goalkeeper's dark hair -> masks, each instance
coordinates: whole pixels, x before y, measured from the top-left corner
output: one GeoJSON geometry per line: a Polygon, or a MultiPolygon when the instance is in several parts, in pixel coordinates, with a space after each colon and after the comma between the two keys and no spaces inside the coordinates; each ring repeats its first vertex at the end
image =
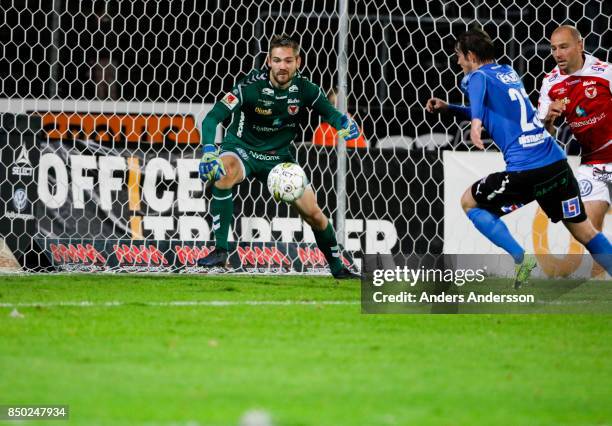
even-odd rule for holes
{"type": "Polygon", "coordinates": [[[273,36],[270,42],[269,49],[270,54],[274,48],[283,47],[288,47],[292,48],[297,57],[300,53],[300,45],[298,41],[292,37],[286,34],[277,35],[273,36]]]}
{"type": "Polygon", "coordinates": [[[480,61],[484,62],[486,61],[495,60],[495,48],[492,40],[488,34],[483,30],[479,28],[473,28],[461,34],[457,39],[455,43],[455,49],[465,55],[467,55],[470,51],[474,53],[480,61]]]}

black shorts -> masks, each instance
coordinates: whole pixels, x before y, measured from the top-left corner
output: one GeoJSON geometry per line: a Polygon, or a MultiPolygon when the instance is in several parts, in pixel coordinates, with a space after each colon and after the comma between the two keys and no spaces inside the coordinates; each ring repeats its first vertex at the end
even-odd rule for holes
{"type": "Polygon", "coordinates": [[[471,188],[471,192],[479,207],[489,211],[499,216],[507,214],[535,200],[553,222],[564,221],[578,223],[586,220],[586,215],[580,195],[580,188],[566,160],[562,160],[547,166],[535,169],[515,172],[500,172],[491,174],[473,184],[471,188]]]}

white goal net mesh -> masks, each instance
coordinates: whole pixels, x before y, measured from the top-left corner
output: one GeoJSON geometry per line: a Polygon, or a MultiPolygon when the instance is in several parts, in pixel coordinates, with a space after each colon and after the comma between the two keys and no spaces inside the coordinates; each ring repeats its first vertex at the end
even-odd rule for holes
{"type": "MultiPolygon", "coordinates": [[[[263,67],[271,35],[282,33],[297,35],[302,45],[303,73],[327,92],[338,84],[339,18],[337,1],[287,2],[264,0],[244,3],[236,0],[190,1],[2,1],[0,27],[0,92],[2,172],[3,237],[21,263],[42,264],[41,248],[48,248],[56,260],[96,259],[96,245],[108,242],[121,254],[128,241],[211,241],[210,193],[197,178],[201,121],[214,102],[250,69],[263,67]]],[[[585,37],[585,50],[610,61],[610,1],[564,1],[551,6],[530,0],[391,2],[371,0],[348,0],[348,39],[347,110],[362,127],[368,147],[347,150],[346,217],[336,217],[336,174],[338,161],[335,149],[315,143],[319,119],[312,114],[304,116],[302,138],[295,142],[296,157],[310,176],[324,212],[335,221],[344,220],[344,248],[358,258],[362,253],[442,253],[443,242],[444,183],[441,150],[470,150],[465,138],[467,126],[450,118],[426,115],[422,106],[431,95],[459,103],[465,101],[457,88],[461,73],[452,55],[454,36],[477,24],[493,36],[501,62],[511,63],[521,76],[534,104],[543,74],[553,66],[547,39],[558,24],[575,24],[585,37]]],[[[275,203],[261,183],[249,179],[235,191],[235,221],[229,238],[242,242],[315,242],[310,229],[286,206],[275,203]]],[[[196,244],[186,256],[191,263],[206,252],[196,244]]],[[[158,253],[143,243],[147,263],[158,253]]]]}

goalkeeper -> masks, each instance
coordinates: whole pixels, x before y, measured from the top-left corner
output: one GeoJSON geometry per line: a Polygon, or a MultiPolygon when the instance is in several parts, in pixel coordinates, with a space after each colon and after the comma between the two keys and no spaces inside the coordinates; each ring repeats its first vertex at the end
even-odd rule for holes
{"type": "MultiPolygon", "coordinates": [[[[285,162],[295,162],[290,150],[290,145],[296,137],[301,116],[307,108],[311,108],[338,130],[340,135],[347,140],[359,137],[358,126],[347,116],[342,114],[331,105],[321,89],[298,73],[301,61],[299,44],[287,35],[274,36],[270,44],[267,60],[268,70],[253,70],[219,101],[206,116],[202,123],[203,156],[199,168],[201,179],[213,183],[211,209],[216,246],[208,256],[199,260],[197,265],[205,267],[224,266],[228,258],[228,233],[233,213],[233,201],[232,188],[250,175],[266,184],[268,174],[275,165],[285,162]],[[232,120],[218,152],[214,142],[217,125],[231,116],[232,120]]],[[[331,224],[318,205],[312,188],[308,186],[302,196],[292,204],[303,219],[311,226],[318,246],[326,258],[333,276],[338,279],[360,277],[348,270],[342,263],[340,249],[331,224]]]]}

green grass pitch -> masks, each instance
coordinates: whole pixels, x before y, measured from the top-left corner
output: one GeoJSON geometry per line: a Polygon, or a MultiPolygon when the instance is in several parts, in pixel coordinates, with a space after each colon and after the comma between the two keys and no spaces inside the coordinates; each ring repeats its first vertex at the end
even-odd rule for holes
{"type": "MultiPolygon", "coordinates": [[[[69,404],[71,425],[238,425],[245,411],[262,410],[270,414],[274,425],[612,425],[612,315],[365,315],[360,313],[358,281],[338,283],[327,277],[68,275],[43,276],[0,276],[0,404],[69,404]],[[19,315],[10,315],[17,303],[19,315]]],[[[68,424],[60,421],[38,421],[18,424],[68,424]]]]}

